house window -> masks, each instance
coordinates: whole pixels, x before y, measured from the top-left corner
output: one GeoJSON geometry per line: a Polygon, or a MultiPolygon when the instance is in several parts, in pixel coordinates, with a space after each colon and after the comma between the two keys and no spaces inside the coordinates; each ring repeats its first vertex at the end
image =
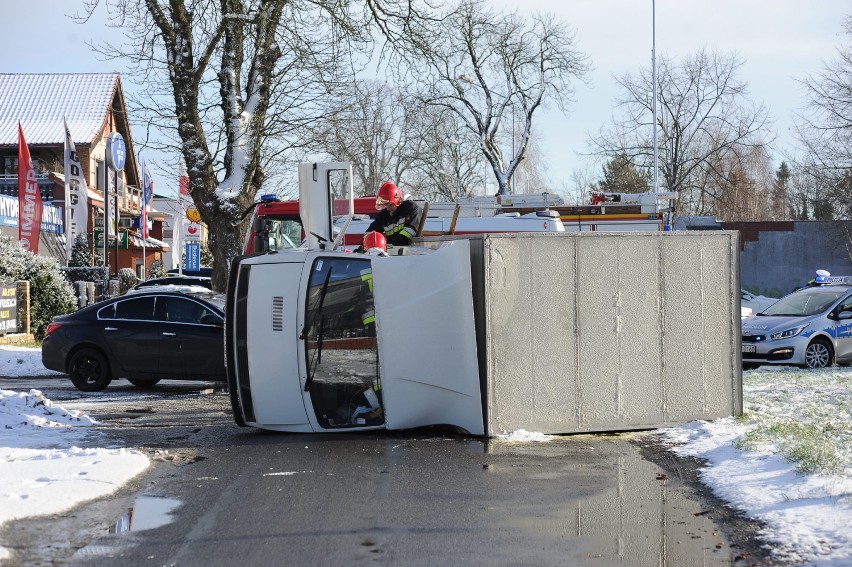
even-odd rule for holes
{"type": "Polygon", "coordinates": [[[96,178],[95,185],[98,190],[105,194],[104,189],[104,169],[105,163],[102,161],[96,161],[96,178]]]}
{"type": "Polygon", "coordinates": [[[18,170],[18,160],[17,156],[4,156],[3,159],[3,174],[12,175],[16,175],[18,170]]]}

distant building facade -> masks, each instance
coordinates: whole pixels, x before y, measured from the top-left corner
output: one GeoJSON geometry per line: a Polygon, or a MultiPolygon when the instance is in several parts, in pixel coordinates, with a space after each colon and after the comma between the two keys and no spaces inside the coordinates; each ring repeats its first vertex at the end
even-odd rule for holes
{"type": "Polygon", "coordinates": [[[17,239],[18,141],[18,124],[20,120],[36,172],[44,206],[39,254],[50,255],[65,264],[64,198],[64,164],[65,122],[67,122],[88,186],[88,241],[93,250],[99,237],[103,247],[102,230],[104,226],[107,137],[114,132],[120,133],[128,150],[124,170],[118,173],[117,191],[110,202],[119,209],[118,238],[107,242],[106,262],[113,274],[121,268],[132,268],[140,275],[148,273],[152,262],[163,260],[170,247],[163,240],[163,217],[149,205],[149,238],[143,242],[139,225],[142,211],[141,178],[128,117],[120,73],[48,73],[0,74],[0,233],[17,239]]]}

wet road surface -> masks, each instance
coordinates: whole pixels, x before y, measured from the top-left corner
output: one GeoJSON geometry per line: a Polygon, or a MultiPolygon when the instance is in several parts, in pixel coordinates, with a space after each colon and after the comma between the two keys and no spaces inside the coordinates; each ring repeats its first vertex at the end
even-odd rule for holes
{"type": "Polygon", "coordinates": [[[70,409],[81,409],[105,424],[109,439],[119,446],[141,449],[152,458],[152,467],[117,494],[56,517],[24,520],[3,527],[0,543],[16,554],[10,565],[360,565],[488,565],[665,566],[770,565],[756,553],[753,537],[726,536],[718,522],[717,504],[699,496],[673,472],[642,457],[643,435],[565,436],[546,443],[516,443],[463,437],[439,430],[361,434],[278,434],[237,427],[231,420],[229,396],[213,384],[166,382],[150,390],[137,389],[121,379],[99,394],[77,392],[66,378],[8,379],[0,378],[0,389],[41,389],[51,400],[70,409]]]}

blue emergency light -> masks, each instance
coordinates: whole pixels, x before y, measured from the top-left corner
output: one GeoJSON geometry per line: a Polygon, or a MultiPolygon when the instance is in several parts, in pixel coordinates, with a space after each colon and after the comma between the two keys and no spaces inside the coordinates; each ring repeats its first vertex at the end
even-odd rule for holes
{"type": "Polygon", "coordinates": [[[277,202],[280,199],[274,194],[264,194],[260,196],[260,202],[263,203],[277,202]]]}

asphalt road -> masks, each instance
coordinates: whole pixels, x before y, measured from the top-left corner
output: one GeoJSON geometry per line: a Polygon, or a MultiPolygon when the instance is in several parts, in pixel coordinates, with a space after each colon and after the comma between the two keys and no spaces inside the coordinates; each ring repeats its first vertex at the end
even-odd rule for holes
{"type": "Polygon", "coordinates": [[[17,521],[0,531],[0,543],[15,553],[10,565],[174,565],[178,566],[287,565],[480,565],[663,566],[770,565],[754,536],[757,527],[732,513],[696,485],[695,463],[681,462],[654,445],[648,435],[567,436],[545,443],[514,443],[465,437],[440,430],[362,434],[277,434],[236,427],[231,419],[228,395],[215,384],[166,382],[150,390],[137,389],[121,379],[99,394],[78,392],[65,378],[0,378],[0,389],[40,389],[57,404],[80,409],[103,422],[114,445],[140,449],[151,457],[153,466],[114,496],[83,505],[66,515],[17,521]]]}

